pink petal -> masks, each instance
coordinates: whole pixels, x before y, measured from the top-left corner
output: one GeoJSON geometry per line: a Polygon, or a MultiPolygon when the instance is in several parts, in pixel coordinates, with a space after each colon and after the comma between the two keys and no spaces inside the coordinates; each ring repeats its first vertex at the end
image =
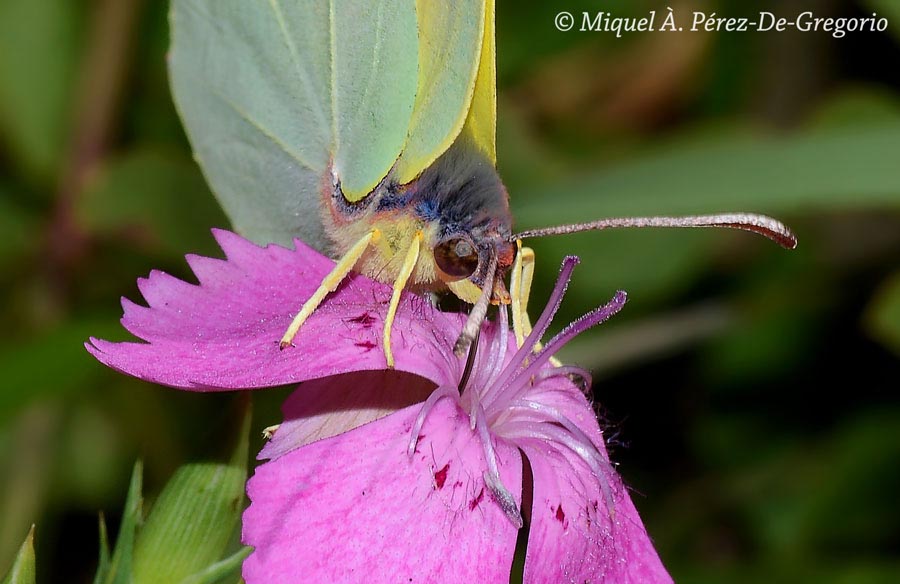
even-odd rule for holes
{"type": "MultiPolygon", "coordinates": [[[[483,485],[482,473],[485,466],[482,446],[469,427],[468,416],[448,400],[442,400],[427,418],[414,458],[406,456],[410,428],[419,410],[415,405],[336,437],[315,442],[259,467],[247,487],[252,503],[243,516],[243,541],[256,549],[244,563],[243,576],[248,584],[283,582],[366,582],[370,583],[431,582],[508,582],[517,532],[483,485]]],[[[515,494],[521,491],[521,457],[516,449],[500,441],[497,445],[503,481],[515,494]]]]}
{"type": "Polygon", "coordinates": [[[386,370],[367,372],[357,372],[304,382],[297,391],[293,392],[283,404],[284,422],[279,425],[271,440],[267,442],[257,457],[261,460],[277,458],[299,447],[315,441],[331,437],[381,418],[410,405],[423,402],[434,389],[433,383],[412,374],[386,370]]]}
{"type": "MultiPolygon", "coordinates": [[[[286,384],[353,371],[386,369],[382,345],[383,318],[391,295],[390,287],[353,274],[326,300],[302,327],[292,346],[279,351],[278,342],[294,316],[334,264],[298,240],[294,251],[274,245],[262,248],[230,232],[217,230],[213,233],[228,258],[224,260],[187,256],[200,285],[189,284],[156,270],[138,284],[149,308],[124,300],[122,326],[146,343],[114,343],[92,338],[86,347],[98,360],[113,368],[148,381],[196,391],[265,387],[286,384]]],[[[448,351],[461,327],[460,316],[441,313],[415,294],[404,294],[394,323],[392,344],[397,370],[415,373],[441,384],[459,377],[460,361],[448,351]]]]}
{"type": "MultiPolygon", "coordinates": [[[[673,581],[664,567],[618,474],[612,470],[606,475],[611,491],[613,509],[609,509],[606,498],[593,478],[590,467],[576,454],[565,448],[552,448],[540,440],[522,440],[517,444],[528,459],[534,479],[531,525],[525,565],[524,583],[562,582],[659,583],[673,581]]],[[[583,395],[570,386],[567,392],[563,386],[567,381],[556,383],[545,382],[539,396],[535,395],[528,397],[558,410],[576,424],[605,456],[602,435],[592,408],[583,395]]]]}

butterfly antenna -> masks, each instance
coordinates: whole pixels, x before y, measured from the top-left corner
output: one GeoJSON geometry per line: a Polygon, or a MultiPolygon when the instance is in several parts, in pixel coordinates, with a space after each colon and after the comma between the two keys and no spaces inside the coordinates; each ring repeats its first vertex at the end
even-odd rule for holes
{"type": "Polygon", "coordinates": [[[737,229],[759,234],[787,249],[794,249],[797,245],[797,238],[782,222],[765,215],[745,213],[734,213],[732,214],[722,214],[673,217],[662,216],[652,217],[612,218],[583,223],[558,226],[524,231],[510,237],[510,241],[535,237],[575,233],[585,231],[632,227],[640,228],[653,227],[712,227],[737,229]]]}
{"type": "Polygon", "coordinates": [[[497,266],[498,262],[496,254],[492,254],[490,259],[481,294],[479,298],[469,314],[468,318],[454,346],[454,352],[457,356],[461,356],[472,343],[475,339],[485,318],[494,286],[494,279],[496,275],[497,266]]]}

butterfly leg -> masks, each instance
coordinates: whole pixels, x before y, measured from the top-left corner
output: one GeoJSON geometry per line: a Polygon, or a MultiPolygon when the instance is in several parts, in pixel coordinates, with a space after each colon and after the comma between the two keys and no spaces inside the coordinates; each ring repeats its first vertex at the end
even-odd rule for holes
{"type": "Polygon", "coordinates": [[[532,249],[521,245],[521,241],[517,241],[518,251],[511,272],[510,290],[513,328],[517,346],[521,347],[532,328],[527,311],[527,304],[529,299],[534,270],[535,255],[532,249]]]}
{"type": "MultiPolygon", "coordinates": [[[[531,333],[532,327],[527,310],[535,267],[535,255],[532,249],[521,245],[520,239],[517,243],[519,249],[511,271],[510,293],[511,297],[513,328],[518,348],[522,346],[526,337],[531,333]]],[[[550,357],[550,363],[558,368],[562,363],[554,357],[550,357]]],[[[538,340],[532,350],[536,353],[541,350],[542,344],[538,340]]]]}
{"type": "Polygon", "coordinates": [[[330,273],[325,277],[320,285],[310,298],[306,301],[299,312],[294,318],[280,342],[280,348],[283,349],[291,345],[294,338],[301,326],[318,307],[327,295],[335,290],[342,280],[346,277],[369,246],[377,241],[380,236],[380,231],[374,228],[350,248],[350,249],[338,262],[330,273]]]}
{"type": "Polygon", "coordinates": [[[394,360],[391,348],[391,334],[393,322],[395,318],[401,294],[416,265],[420,251],[420,245],[424,237],[423,231],[417,231],[411,242],[402,266],[393,286],[393,291],[388,310],[384,323],[383,338],[383,348],[388,367],[393,369],[394,365],[394,360]]]}

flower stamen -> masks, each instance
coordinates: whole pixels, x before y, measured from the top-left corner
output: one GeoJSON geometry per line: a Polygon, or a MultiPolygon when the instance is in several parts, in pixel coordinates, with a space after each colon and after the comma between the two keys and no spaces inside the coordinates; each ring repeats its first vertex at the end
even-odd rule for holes
{"type": "Polygon", "coordinates": [[[586,369],[572,365],[561,365],[556,367],[540,370],[534,377],[535,386],[543,381],[558,377],[566,377],[574,382],[575,377],[580,380],[580,385],[583,393],[588,393],[593,385],[592,376],[586,369]]]}
{"type": "MultiPolygon", "coordinates": [[[[572,271],[579,261],[577,257],[567,256],[564,260],[557,280],[546,307],[523,344],[513,356],[509,364],[490,387],[504,387],[508,381],[518,370],[520,365],[526,361],[533,353],[533,348],[547,330],[561,303],[571,277],[572,271]]],[[[500,397],[495,395],[484,401],[487,408],[500,397]]]]}
{"type": "Polygon", "coordinates": [[[537,424],[553,436],[549,440],[563,445],[580,457],[591,469],[593,474],[600,484],[602,490],[607,503],[607,507],[612,513],[614,500],[607,476],[613,473],[612,465],[603,455],[591,439],[575,424],[555,408],[530,400],[519,400],[511,406],[517,414],[524,414],[521,421],[527,424],[537,424]]]}
{"type": "Polygon", "coordinates": [[[624,291],[618,291],[609,303],[590,312],[568,325],[548,342],[534,358],[523,368],[516,368],[507,386],[497,393],[493,402],[509,402],[515,399],[521,390],[523,385],[520,381],[529,379],[538,373],[551,357],[573,338],[592,327],[605,321],[618,312],[625,304],[627,297],[624,291]]]}
{"type": "Polygon", "coordinates": [[[565,327],[540,349],[534,351],[558,310],[578,259],[568,256],[563,262],[558,279],[546,307],[522,346],[507,360],[509,339],[508,314],[501,306],[488,349],[479,360],[476,351],[481,338],[476,335],[470,347],[465,367],[457,388],[448,385],[437,388],[425,401],[412,427],[408,455],[413,455],[424,422],[436,403],[443,398],[453,398],[459,407],[469,415],[469,425],[481,441],[486,469],[483,473],[485,485],[511,522],[519,529],[523,524],[522,515],[514,497],[501,479],[494,440],[501,439],[521,448],[524,443],[537,442],[544,451],[548,447],[567,457],[564,451],[572,453],[586,465],[591,472],[575,475],[586,492],[601,492],[611,517],[614,511],[613,480],[614,470],[600,447],[578,425],[552,404],[562,404],[574,398],[566,395],[562,386],[544,383],[558,377],[580,377],[588,389],[591,383],[591,374],[575,366],[547,366],[555,353],[576,336],[616,314],[626,303],[626,294],[619,290],[607,304],[588,313],[565,327]]]}
{"type": "Polygon", "coordinates": [[[457,389],[447,385],[436,388],[423,403],[415,421],[410,431],[410,441],[407,449],[407,453],[410,458],[414,456],[420,433],[428,415],[436,404],[442,399],[448,398],[458,402],[459,394],[457,389]]]}
{"type": "Polygon", "coordinates": [[[485,412],[482,406],[477,406],[477,431],[481,440],[488,469],[482,474],[485,484],[508,518],[518,530],[524,525],[519,508],[511,492],[506,488],[501,479],[491,436],[485,417],[485,412]]]}

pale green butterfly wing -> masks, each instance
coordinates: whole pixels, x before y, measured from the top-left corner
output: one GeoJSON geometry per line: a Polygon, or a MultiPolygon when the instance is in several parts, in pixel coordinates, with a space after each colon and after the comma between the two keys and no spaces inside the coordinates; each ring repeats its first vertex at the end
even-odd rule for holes
{"type": "Polygon", "coordinates": [[[456,139],[463,127],[474,93],[482,42],[485,31],[485,0],[458,0],[451,2],[436,2],[432,0],[418,0],[416,4],[419,36],[419,61],[417,94],[406,144],[395,168],[395,179],[402,184],[410,182],[435,161],[456,139]]]}
{"type": "Polygon", "coordinates": [[[401,152],[407,136],[417,82],[417,37],[414,5],[406,0],[195,0],[173,0],[172,14],[172,43],[170,71],[174,96],[197,158],[211,186],[237,231],[259,242],[289,243],[295,235],[320,248],[325,246],[319,205],[331,160],[349,198],[360,199],[386,175],[401,152]]]}
{"type": "Polygon", "coordinates": [[[467,135],[475,145],[481,148],[488,156],[491,161],[496,165],[496,56],[495,33],[495,0],[484,0],[484,30],[475,85],[472,100],[462,133],[467,135]]]}
{"type": "Polygon", "coordinates": [[[331,0],[331,50],[333,57],[332,93],[336,134],[334,165],[346,198],[351,201],[359,200],[372,191],[393,167],[405,143],[416,93],[418,56],[417,51],[418,41],[415,7],[410,0],[331,0]]]}

